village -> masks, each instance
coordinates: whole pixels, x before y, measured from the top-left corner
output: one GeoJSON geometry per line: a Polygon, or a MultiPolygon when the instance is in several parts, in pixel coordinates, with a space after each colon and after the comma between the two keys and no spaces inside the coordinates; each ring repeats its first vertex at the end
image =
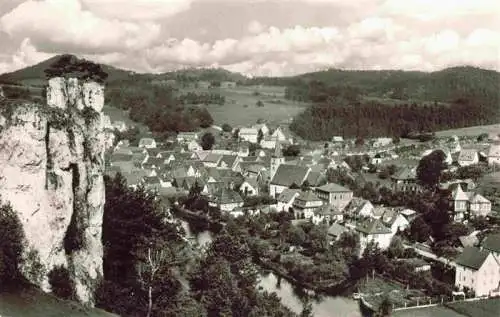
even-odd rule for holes
{"type": "MultiPolygon", "coordinates": [[[[354,251],[357,258],[373,256],[374,249],[390,254],[390,264],[409,270],[411,278],[396,273],[383,276],[383,269],[378,271],[383,284],[357,290],[353,296],[364,300],[367,305],[380,305],[382,290],[394,281],[402,290],[390,299],[394,308],[406,308],[411,305],[438,304],[446,299],[485,298],[500,296],[500,201],[496,188],[500,188],[500,173],[494,170],[500,166],[500,141],[498,135],[484,134],[472,137],[434,137],[423,140],[401,140],[393,138],[351,139],[335,136],[328,142],[315,144],[296,139],[284,125],[267,124],[262,120],[251,126],[234,128],[212,126],[209,132],[180,132],[176,135],[162,140],[147,136],[138,139],[134,144],[126,139],[115,139],[115,135],[131,129],[123,122],[112,122],[107,117],[105,123],[109,136],[106,174],[113,176],[120,172],[131,188],[142,187],[164,197],[167,206],[228,223],[232,219],[249,217],[262,224],[264,230],[279,231],[278,227],[273,228],[273,221],[284,215],[290,221],[284,238],[262,252],[261,263],[306,286],[320,291],[331,289],[346,281],[340,278],[306,278],[286,266],[283,256],[275,264],[267,254],[280,249],[285,257],[293,255],[300,259],[307,239],[302,236],[313,226],[324,229],[325,245],[345,247],[348,237],[354,237],[359,245],[354,251]],[[405,200],[418,200],[428,190],[418,178],[418,167],[422,159],[442,150],[444,165],[436,189],[446,202],[438,207],[450,220],[448,233],[437,242],[421,211],[414,210],[405,200]],[[418,285],[413,279],[434,275],[437,266],[446,281],[432,281],[427,285],[418,285]],[[417,289],[414,293],[405,290],[405,286],[417,289]],[[194,200],[185,198],[196,195],[194,200]]],[[[374,275],[378,268],[367,265],[374,275]]],[[[269,233],[259,234],[265,240],[269,233]]]]}

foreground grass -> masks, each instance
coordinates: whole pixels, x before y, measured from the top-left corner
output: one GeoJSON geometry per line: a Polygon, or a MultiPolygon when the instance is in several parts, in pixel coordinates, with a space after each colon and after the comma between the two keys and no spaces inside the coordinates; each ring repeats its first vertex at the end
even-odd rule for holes
{"type": "Polygon", "coordinates": [[[446,307],[442,306],[435,306],[437,307],[432,307],[412,309],[393,312],[392,316],[395,317],[465,317],[465,316],[454,311],[446,307]]]}
{"type": "Polygon", "coordinates": [[[39,290],[33,288],[29,288],[21,291],[4,292],[0,293],[0,316],[5,317],[65,317],[69,316],[74,317],[116,317],[118,316],[99,309],[87,308],[75,302],[61,300],[53,296],[44,293],[39,290]]]}
{"type": "Polygon", "coordinates": [[[495,298],[493,299],[488,299],[475,301],[461,302],[451,303],[447,304],[448,307],[461,314],[470,317],[474,317],[478,316],[485,317],[496,317],[500,316],[500,298],[495,298]]]}

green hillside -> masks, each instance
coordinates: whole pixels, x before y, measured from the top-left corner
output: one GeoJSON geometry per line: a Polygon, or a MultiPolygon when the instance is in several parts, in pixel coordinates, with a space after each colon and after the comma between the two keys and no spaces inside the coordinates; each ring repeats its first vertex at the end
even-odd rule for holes
{"type": "Polygon", "coordinates": [[[11,317],[38,317],[42,316],[49,317],[65,317],[69,316],[74,317],[118,317],[118,315],[112,314],[99,309],[87,308],[75,302],[65,301],[44,293],[36,289],[33,288],[20,291],[8,292],[0,292],[0,316],[11,317]]]}

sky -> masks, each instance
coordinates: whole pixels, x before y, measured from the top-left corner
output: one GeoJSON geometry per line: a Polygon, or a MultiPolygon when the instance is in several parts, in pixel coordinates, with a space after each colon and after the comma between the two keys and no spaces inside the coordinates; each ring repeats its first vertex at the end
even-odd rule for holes
{"type": "Polygon", "coordinates": [[[0,74],[38,63],[57,54],[70,53],[95,61],[138,72],[158,73],[189,67],[218,67],[252,76],[284,76],[330,68],[353,69],[393,69],[433,71],[452,66],[469,65],[500,71],[500,0],[175,0],[0,0],[0,74]]]}

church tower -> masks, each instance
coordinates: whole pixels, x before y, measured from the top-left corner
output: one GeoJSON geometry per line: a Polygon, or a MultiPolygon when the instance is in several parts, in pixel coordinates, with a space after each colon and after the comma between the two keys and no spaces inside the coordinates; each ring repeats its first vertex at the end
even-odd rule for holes
{"type": "Polygon", "coordinates": [[[276,138],[275,149],[270,162],[270,179],[272,180],[278,169],[280,165],[285,163],[285,159],[282,154],[282,151],[280,142],[277,136],[276,138]]]}

